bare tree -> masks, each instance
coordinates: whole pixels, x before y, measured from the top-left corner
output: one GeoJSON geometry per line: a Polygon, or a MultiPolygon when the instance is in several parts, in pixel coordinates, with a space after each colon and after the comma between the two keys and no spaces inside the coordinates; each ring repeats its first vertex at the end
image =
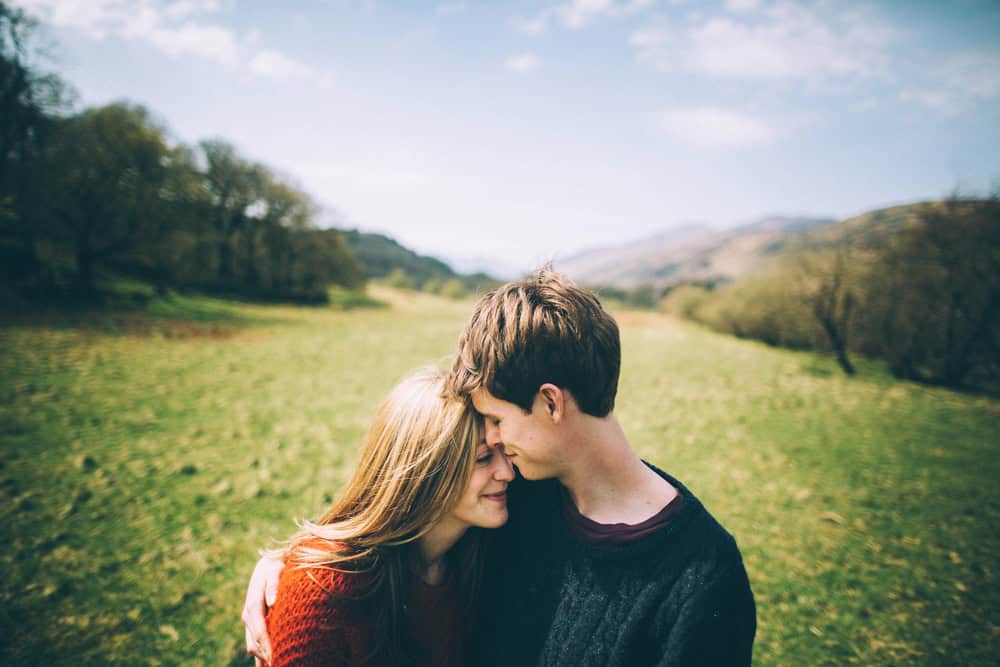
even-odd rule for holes
{"type": "Polygon", "coordinates": [[[799,260],[802,277],[800,293],[806,301],[810,311],[822,329],[840,366],[847,375],[854,375],[855,368],[849,357],[849,336],[857,299],[850,274],[852,258],[850,238],[846,234],[832,249],[810,250],[801,254],[799,260]]]}

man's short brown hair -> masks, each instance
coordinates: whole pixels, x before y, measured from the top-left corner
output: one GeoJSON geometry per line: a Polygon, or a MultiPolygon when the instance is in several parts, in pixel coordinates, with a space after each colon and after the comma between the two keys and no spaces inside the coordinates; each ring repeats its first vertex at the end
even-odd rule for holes
{"type": "Polygon", "coordinates": [[[551,383],[570,392],[582,412],[602,418],[613,410],[620,369],[620,338],[616,322],[603,308],[594,294],[575,285],[565,277],[546,268],[533,277],[503,285],[480,299],[460,338],[449,384],[454,393],[465,396],[482,387],[495,397],[516,404],[528,413],[541,384],[551,383]]]}

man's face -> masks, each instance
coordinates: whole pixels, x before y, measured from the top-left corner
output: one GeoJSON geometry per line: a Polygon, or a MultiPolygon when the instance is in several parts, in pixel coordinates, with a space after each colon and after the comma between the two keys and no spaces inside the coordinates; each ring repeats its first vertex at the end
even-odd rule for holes
{"type": "Polygon", "coordinates": [[[532,411],[527,414],[516,404],[494,397],[487,389],[479,389],[470,394],[474,407],[485,419],[486,443],[491,446],[502,446],[511,461],[526,479],[543,479],[558,476],[561,464],[554,425],[540,395],[536,395],[532,411]]]}

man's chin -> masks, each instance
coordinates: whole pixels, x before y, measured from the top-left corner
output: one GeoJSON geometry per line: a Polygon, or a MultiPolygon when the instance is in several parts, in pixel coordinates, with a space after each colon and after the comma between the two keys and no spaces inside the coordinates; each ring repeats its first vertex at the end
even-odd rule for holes
{"type": "Polygon", "coordinates": [[[544,479],[547,477],[534,470],[531,465],[525,466],[513,462],[513,466],[520,477],[527,480],[539,480],[544,479]]]}

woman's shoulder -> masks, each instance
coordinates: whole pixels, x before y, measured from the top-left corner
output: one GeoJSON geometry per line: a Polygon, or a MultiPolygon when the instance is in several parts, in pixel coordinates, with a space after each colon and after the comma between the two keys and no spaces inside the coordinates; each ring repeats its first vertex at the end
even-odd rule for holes
{"type": "Polygon", "coordinates": [[[355,592],[362,587],[361,582],[362,575],[343,571],[327,565],[310,565],[299,563],[287,563],[280,576],[278,587],[280,597],[287,593],[291,595],[300,595],[307,594],[321,597],[347,595],[355,592]]]}
{"type": "Polygon", "coordinates": [[[368,574],[352,571],[350,564],[335,564],[311,563],[309,556],[317,557],[317,551],[323,551],[322,546],[315,543],[307,543],[303,546],[312,553],[301,551],[288,554],[284,568],[279,579],[279,596],[286,591],[292,595],[305,595],[329,598],[351,598],[363,592],[368,583],[368,574]]]}
{"type": "Polygon", "coordinates": [[[371,624],[369,606],[365,604],[364,574],[341,571],[325,565],[308,565],[290,560],[281,572],[275,604],[269,609],[267,618],[268,632],[271,637],[276,665],[295,664],[329,664],[333,656],[350,655],[352,646],[364,645],[367,629],[371,624]]]}
{"type": "Polygon", "coordinates": [[[284,553],[284,567],[281,571],[278,582],[278,606],[287,608],[321,604],[330,604],[340,598],[352,598],[363,587],[365,575],[348,571],[352,569],[330,561],[337,561],[338,551],[336,545],[316,538],[294,544],[284,553]]]}
{"type": "Polygon", "coordinates": [[[327,565],[310,565],[294,562],[287,562],[279,577],[276,601],[268,613],[269,623],[281,624],[293,619],[341,617],[345,619],[354,618],[365,611],[364,601],[367,597],[366,574],[346,571],[327,565]]]}

